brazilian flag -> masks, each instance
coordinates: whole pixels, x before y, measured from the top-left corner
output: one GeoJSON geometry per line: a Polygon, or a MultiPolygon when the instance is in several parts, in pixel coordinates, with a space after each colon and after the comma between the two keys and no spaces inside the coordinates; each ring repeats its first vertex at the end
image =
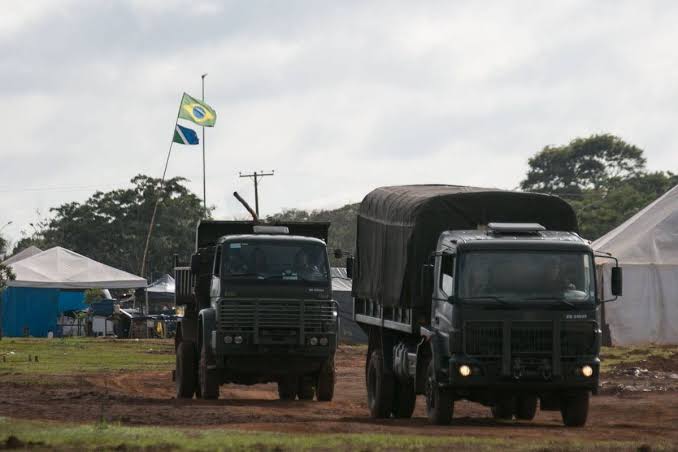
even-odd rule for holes
{"type": "Polygon", "coordinates": [[[198,125],[208,127],[213,127],[216,121],[216,112],[210,106],[205,103],[195,99],[184,92],[182,99],[180,109],[179,117],[190,121],[198,125]]]}

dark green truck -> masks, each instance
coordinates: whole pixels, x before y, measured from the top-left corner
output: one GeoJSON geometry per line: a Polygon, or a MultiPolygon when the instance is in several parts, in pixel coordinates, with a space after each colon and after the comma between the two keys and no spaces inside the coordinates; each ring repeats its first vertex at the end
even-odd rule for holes
{"type": "Polygon", "coordinates": [[[330,274],[326,245],[329,223],[301,223],[267,224],[237,221],[201,221],[196,230],[196,253],[192,256],[190,266],[175,266],[176,304],[184,309],[179,321],[176,338],[176,362],[175,377],[177,397],[190,399],[194,395],[206,399],[218,398],[220,385],[225,383],[250,384],[277,382],[280,399],[314,399],[327,402],[333,398],[335,378],[334,358],[337,345],[337,308],[332,298],[330,274]]]}
{"type": "MultiPolygon", "coordinates": [[[[579,426],[586,423],[590,394],[598,391],[601,337],[600,298],[595,262],[596,256],[589,243],[577,234],[577,219],[571,207],[559,198],[547,195],[454,186],[392,186],[376,189],[365,197],[359,209],[356,253],[346,261],[353,278],[354,318],[370,337],[365,368],[369,410],[373,417],[411,417],[417,394],[425,394],[428,417],[435,424],[450,423],[455,401],[465,399],[489,406],[495,418],[532,420],[539,405],[542,410],[561,410],[564,425],[579,426]]],[[[621,295],[621,269],[617,266],[612,270],[611,294],[621,295]]]]}

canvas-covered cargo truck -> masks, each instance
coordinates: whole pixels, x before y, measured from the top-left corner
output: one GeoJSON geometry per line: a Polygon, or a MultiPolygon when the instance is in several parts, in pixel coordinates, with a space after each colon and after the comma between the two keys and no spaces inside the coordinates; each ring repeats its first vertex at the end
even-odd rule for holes
{"type": "Polygon", "coordinates": [[[176,338],[176,362],[175,377],[177,398],[190,398],[194,395],[206,399],[218,398],[220,385],[226,383],[249,384],[277,382],[280,399],[305,399],[332,400],[335,380],[334,358],[337,345],[337,305],[332,299],[330,272],[326,247],[329,223],[286,223],[266,224],[238,221],[200,221],[196,234],[196,250],[189,265],[175,265],[176,303],[184,311],[178,322],[176,338]]]}
{"type": "MultiPolygon", "coordinates": [[[[446,185],[381,187],[368,194],[361,203],[358,215],[356,251],[346,262],[353,279],[354,319],[369,336],[366,370],[368,404],[372,417],[411,417],[417,394],[425,394],[429,420],[440,425],[451,422],[455,400],[467,399],[489,406],[496,418],[533,419],[539,402],[542,410],[560,410],[565,424],[574,426],[586,423],[590,393],[597,393],[601,334],[599,312],[602,301],[597,291],[593,249],[577,233],[577,218],[572,208],[558,196],[446,185]]],[[[621,268],[614,268],[612,282],[612,295],[621,295],[621,268]]]]}

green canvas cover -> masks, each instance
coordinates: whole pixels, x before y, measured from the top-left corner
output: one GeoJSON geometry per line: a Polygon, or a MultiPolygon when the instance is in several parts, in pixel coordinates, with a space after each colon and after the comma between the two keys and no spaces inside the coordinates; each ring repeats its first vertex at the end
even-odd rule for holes
{"type": "Polygon", "coordinates": [[[426,302],[418,293],[421,269],[435,249],[439,234],[446,230],[469,230],[493,222],[517,222],[539,223],[551,230],[578,232],[576,216],[571,206],[558,197],[545,194],[505,191],[494,189],[447,185],[407,185],[376,188],[364,198],[359,208],[357,230],[357,239],[352,293],[354,297],[373,300],[383,305],[408,307],[421,306],[426,302]]]}

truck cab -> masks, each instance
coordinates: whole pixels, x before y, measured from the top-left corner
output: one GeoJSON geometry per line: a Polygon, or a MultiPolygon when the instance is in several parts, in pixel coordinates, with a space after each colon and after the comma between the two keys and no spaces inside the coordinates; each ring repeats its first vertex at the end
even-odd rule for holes
{"type": "Polygon", "coordinates": [[[202,228],[205,235],[212,236],[204,243],[206,237],[198,238],[198,248],[189,267],[177,267],[178,294],[177,303],[186,306],[177,335],[177,366],[175,371],[178,397],[191,397],[195,394],[206,399],[218,398],[220,385],[226,383],[249,384],[277,382],[280,399],[304,399],[332,400],[335,380],[334,357],[337,344],[337,312],[335,303],[332,299],[330,273],[326,245],[327,224],[285,224],[267,225],[236,222],[212,223],[202,228]]]}

